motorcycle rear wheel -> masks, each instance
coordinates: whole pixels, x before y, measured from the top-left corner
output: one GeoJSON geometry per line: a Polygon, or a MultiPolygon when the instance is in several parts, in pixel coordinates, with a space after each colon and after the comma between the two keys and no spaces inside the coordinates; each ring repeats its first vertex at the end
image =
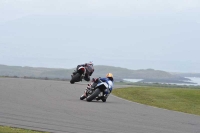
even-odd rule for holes
{"type": "Polygon", "coordinates": [[[80,77],[80,74],[78,73],[75,75],[74,75],[70,81],[71,84],[75,84],[74,83],[79,81],[80,77]]]}
{"type": "Polygon", "coordinates": [[[103,97],[102,102],[106,102],[106,98],[104,98],[103,97]]]}
{"type": "Polygon", "coordinates": [[[91,101],[97,97],[100,93],[101,91],[97,88],[91,95],[86,98],[86,101],[90,102],[91,101]]]}

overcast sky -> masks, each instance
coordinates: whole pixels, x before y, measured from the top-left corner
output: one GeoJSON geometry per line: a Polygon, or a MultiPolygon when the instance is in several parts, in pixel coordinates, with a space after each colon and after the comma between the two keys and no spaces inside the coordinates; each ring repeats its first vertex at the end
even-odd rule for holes
{"type": "Polygon", "coordinates": [[[91,61],[96,65],[105,65],[128,68],[133,70],[149,68],[173,72],[200,72],[200,0],[0,0],[0,64],[8,65],[23,66],[59,68],[72,68],[79,64],[91,61]]]}

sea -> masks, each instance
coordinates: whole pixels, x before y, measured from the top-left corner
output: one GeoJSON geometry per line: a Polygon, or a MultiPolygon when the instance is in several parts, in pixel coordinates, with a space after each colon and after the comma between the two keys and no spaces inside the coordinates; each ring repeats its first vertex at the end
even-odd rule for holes
{"type": "MultiPolygon", "coordinates": [[[[184,77],[189,79],[192,81],[189,81],[195,84],[181,83],[162,83],[165,84],[170,84],[183,85],[189,85],[196,86],[200,86],[200,77],[184,77]]],[[[125,81],[134,83],[142,81],[144,79],[122,79],[125,81]]],[[[150,83],[154,83],[152,82],[147,82],[150,83]]]]}

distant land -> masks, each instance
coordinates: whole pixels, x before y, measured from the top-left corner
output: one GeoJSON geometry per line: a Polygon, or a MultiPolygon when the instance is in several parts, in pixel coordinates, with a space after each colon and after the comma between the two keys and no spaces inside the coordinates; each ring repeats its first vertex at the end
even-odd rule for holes
{"type": "MultiPolygon", "coordinates": [[[[160,70],[148,69],[132,70],[124,68],[111,66],[97,65],[98,66],[94,66],[95,70],[92,76],[93,77],[105,77],[106,73],[110,72],[114,74],[115,81],[123,81],[123,79],[143,79],[143,80],[139,82],[145,82],[164,83],[186,83],[193,84],[190,80],[190,79],[184,77],[200,77],[200,73],[172,73],[160,70]]],[[[76,68],[71,69],[55,68],[32,67],[24,66],[26,67],[18,66],[14,66],[0,65],[0,76],[13,77],[20,77],[24,78],[29,77],[34,78],[38,78],[59,79],[64,79],[68,80],[71,78],[71,74],[74,70],[76,68]]]]}

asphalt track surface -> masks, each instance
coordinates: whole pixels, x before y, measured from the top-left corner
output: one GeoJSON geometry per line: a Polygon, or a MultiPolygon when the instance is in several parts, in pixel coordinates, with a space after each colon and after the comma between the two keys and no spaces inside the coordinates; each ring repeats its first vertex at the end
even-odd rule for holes
{"type": "MultiPolygon", "coordinates": [[[[71,85],[69,82],[63,81],[37,80],[29,79],[0,78],[0,125],[5,125],[15,127],[51,132],[60,133],[200,133],[200,116],[162,109],[127,101],[114,96],[110,95],[106,103],[100,101],[88,102],[79,100],[79,98],[85,89],[86,85],[82,83],[71,85]]],[[[116,88],[120,86],[115,86],[116,88]]]]}

